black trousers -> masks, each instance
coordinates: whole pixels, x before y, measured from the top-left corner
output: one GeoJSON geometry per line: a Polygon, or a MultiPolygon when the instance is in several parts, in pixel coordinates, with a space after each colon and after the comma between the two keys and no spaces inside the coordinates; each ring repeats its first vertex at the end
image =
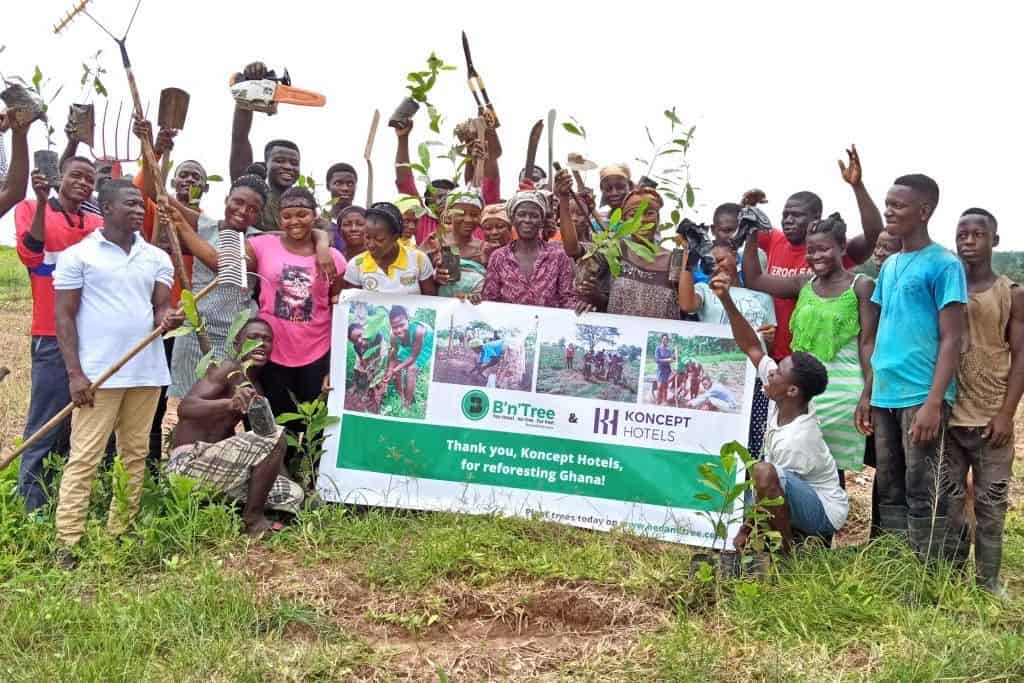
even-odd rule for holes
{"type": "MultiPolygon", "coordinates": [[[[268,361],[260,374],[260,383],[275,415],[296,411],[296,402],[306,402],[314,400],[321,392],[325,375],[329,372],[330,362],[330,352],[320,358],[304,366],[290,367],[268,361]],[[294,394],[295,400],[291,399],[294,394]]],[[[295,430],[299,425],[288,425],[295,430]]]]}

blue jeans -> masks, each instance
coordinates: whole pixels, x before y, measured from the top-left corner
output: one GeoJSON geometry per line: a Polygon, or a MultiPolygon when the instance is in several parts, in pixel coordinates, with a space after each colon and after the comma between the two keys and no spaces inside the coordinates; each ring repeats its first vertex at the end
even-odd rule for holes
{"type": "MultiPolygon", "coordinates": [[[[831,536],[836,532],[827,516],[824,506],[814,489],[796,475],[772,464],[784,493],[784,504],[788,507],[791,527],[809,536],[831,536]]],[[[745,495],[747,505],[752,504],[754,495],[753,490],[749,488],[745,495]]]]}
{"type": "MultiPolygon", "coordinates": [[[[70,402],[69,383],[65,365],[56,338],[51,336],[33,336],[31,351],[31,396],[24,437],[28,438],[70,402]]],[[[25,500],[26,509],[32,511],[47,504],[52,473],[44,472],[44,460],[51,451],[66,459],[70,446],[70,419],[66,419],[62,424],[45,435],[22,454],[18,482],[18,492],[25,500]]]]}

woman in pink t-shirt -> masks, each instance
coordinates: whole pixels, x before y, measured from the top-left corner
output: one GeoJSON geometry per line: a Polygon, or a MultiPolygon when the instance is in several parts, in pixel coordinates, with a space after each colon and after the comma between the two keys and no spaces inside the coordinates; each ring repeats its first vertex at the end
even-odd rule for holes
{"type": "Polygon", "coordinates": [[[300,402],[312,401],[321,393],[328,375],[332,312],[331,301],[341,289],[346,262],[344,256],[334,248],[329,249],[338,275],[330,280],[318,276],[313,231],[317,217],[317,204],[312,194],[304,188],[294,187],[281,194],[279,220],[281,233],[257,236],[245,242],[248,271],[258,273],[260,279],[259,314],[273,329],[274,341],[270,360],[262,371],[260,381],[275,415],[295,411],[295,405],[289,392],[300,402]]]}

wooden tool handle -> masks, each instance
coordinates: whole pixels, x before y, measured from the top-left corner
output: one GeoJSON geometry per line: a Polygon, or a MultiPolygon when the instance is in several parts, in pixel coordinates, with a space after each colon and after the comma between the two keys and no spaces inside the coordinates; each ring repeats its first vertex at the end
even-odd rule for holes
{"type": "MultiPolygon", "coordinates": [[[[9,455],[5,457],[0,457],[0,469],[1,471],[30,446],[36,442],[44,435],[56,427],[71,414],[74,408],[74,404],[70,403],[21,444],[9,455]]],[[[111,377],[140,352],[161,336],[162,330],[158,326],[90,384],[90,389],[95,390],[111,377]]],[[[194,296],[197,301],[203,298],[218,284],[218,279],[214,280],[194,296]]],[[[179,307],[176,312],[181,313],[183,308],[179,307]]]]}

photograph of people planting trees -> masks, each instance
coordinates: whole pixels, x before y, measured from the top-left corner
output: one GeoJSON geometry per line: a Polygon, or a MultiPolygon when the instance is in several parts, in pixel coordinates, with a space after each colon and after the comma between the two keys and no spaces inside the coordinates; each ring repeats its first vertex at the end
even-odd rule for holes
{"type": "Polygon", "coordinates": [[[346,379],[345,410],[404,418],[423,419],[426,413],[431,371],[431,356],[433,352],[435,311],[427,308],[408,308],[398,305],[388,307],[357,302],[351,304],[348,329],[348,352],[346,356],[346,379]]]}
{"type": "Polygon", "coordinates": [[[647,350],[641,402],[650,405],[663,405],[707,411],[737,413],[741,411],[745,373],[745,357],[733,340],[714,337],[687,337],[665,333],[650,333],[647,340],[647,350]]]}
{"type": "Polygon", "coordinates": [[[200,0],[5,0],[0,14],[0,683],[395,682],[1024,683],[1024,229],[1021,216],[1023,5],[1011,2],[711,2],[629,4],[537,2],[204,2],[200,0]]]}
{"type": "Polygon", "coordinates": [[[561,326],[546,322],[543,327],[536,391],[542,393],[634,403],[636,398],[642,349],[639,344],[630,344],[618,327],[567,323],[561,326]]]}
{"type": "Polygon", "coordinates": [[[531,391],[533,380],[533,365],[537,334],[536,321],[531,328],[511,327],[497,327],[487,322],[471,319],[472,308],[453,314],[449,319],[447,327],[442,326],[437,335],[435,382],[524,391],[531,391]]]}

